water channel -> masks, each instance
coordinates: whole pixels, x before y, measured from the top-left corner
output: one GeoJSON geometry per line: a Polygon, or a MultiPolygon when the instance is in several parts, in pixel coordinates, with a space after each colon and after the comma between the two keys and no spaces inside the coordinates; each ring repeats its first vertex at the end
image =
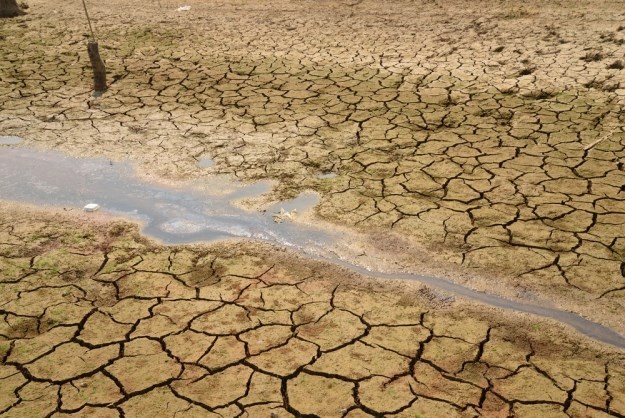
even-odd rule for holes
{"type": "MultiPolygon", "coordinates": [[[[473,290],[444,278],[401,272],[373,271],[352,261],[339,258],[331,250],[343,237],[327,230],[296,222],[274,222],[274,212],[290,213],[295,209],[301,212],[317,204],[318,198],[314,193],[305,193],[291,201],[281,202],[263,211],[246,210],[232,203],[237,200],[259,196],[271,190],[271,182],[244,185],[225,177],[217,177],[203,184],[202,189],[151,183],[137,177],[131,164],[127,162],[113,162],[103,159],[78,159],[56,152],[0,146],[0,199],[47,206],[81,208],[87,203],[97,203],[107,212],[137,220],[143,225],[142,232],[166,244],[179,244],[212,241],[231,238],[241,238],[259,240],[298,251],[311,258],[335,264],[366,276],[384,279],[415,280],[454,295],[503,309],[547,317],[568,325],[592,339],[625,349],[625,337],[607,327],[584,318],[578,314],[532,303],[521,302],[473,290]]],[[[12,139],[6,145],[19,143],[12,139]]],[[[202,165],[211,166],[207,161],[202,165]]]]}

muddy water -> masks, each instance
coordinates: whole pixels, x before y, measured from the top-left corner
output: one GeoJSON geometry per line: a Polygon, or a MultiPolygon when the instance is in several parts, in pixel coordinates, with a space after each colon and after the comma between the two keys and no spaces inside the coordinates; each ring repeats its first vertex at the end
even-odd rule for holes
{"type": "MultiPolygon", "coordinates": [[[[144,233],[167,244],[176,244],[232,238],[253,238],[301,250],[308,248],[322,248],[335,239],[329,233],[290,223],[274,223],[271,211],[261,212],[248,211],[231,204],[236,200],[258,196],[271,190],[271,184],[265,182],[249,185],[243,185],[225,178],[220,178],[207,183],[201,192],[169,186],[150,184],[135,177],[131,165],[127,163],[115,163],[102,159],[75,159],[56,152],[40,152],[22,148],[2,148],[0,152],[0,199],[20,201],[41,205],[81,208],[88,203],[98,203],[103,210],[142,221],[144,233]]],[[[284,202],[285,207],[299,208],[300,212],[315,205],[317,197],[284,202]]]]}
{"type": "Polygon", "coordinates": [[[340,241],[339,236],[323,230],[291,222],[275,223],[271,215],[281,209],[291,212],[295,209],[301,212],[316,205],[319,197],[309,192],[291,201],[281,202],[262,212],[244,210],[231,203],[238,199],[254,197],[269,191],[272,184],[264,182],[246,186],[221,177],[205,183],[202,191],[148,183],[135,177],[132,166],[127,163],[115,163],[100,159],[75,159],[56,152],[41,152],[20,148],[1,147],[0,152],[0,199],[25,202],[44,205],[80,208],[88,203],[98,203],[103,210],[142,221],[144,233],[166,243],[177,244],[233,238],[257,239],[297,250],[313,258],[338,265],[369,277],[389,279],[415,280],[442,290],[453,295],[467,298],[496,307],[551,318],[568,325],[591,338],[625,349],[625,338],[612,330],[573,313],[534,304],[519,302],[473,290],[445,279],[409,273],[371,271],[350,261],[335,257],[330,248],[340,241]]]}
{"type": "Polygon", "coordinates": [[[197,163],[199,168],[209,168],[213,166],[214,164],[213,160],[209,158],[200,158],[197,163]]]}
{"type": "Polygon", "coordinates": [[[18,137],[14,136],[0,136],[0,145],[14,145],[18,144],[22,142],[22,139],[18,137]]]}
{"type": "MultiPolygon", "coordinates": [[[[621,348],[625,348],[625,337],[609,328],[589,320],[575,313],[564,311],[535,304],[519,302],[498,296],[476,291],[445,279],[409,273],[372,271],[347,261],[333,259],[335,260],[326,260],[342,266],[365,276],[387,279],[415,280],[442,290],[454,295],[471,299],[494,307],[546,317],[568,325],[585,335],[595,340],[621,348]]],[[[322,257],[315,257],[322,260],[322,257]]]]}
{"type": "Polygon", "coordinates": [[[332,172],[325,172],[318,175],[319,180],[320,179],[331,179],[336,178],[337,174],[332,172]]]}

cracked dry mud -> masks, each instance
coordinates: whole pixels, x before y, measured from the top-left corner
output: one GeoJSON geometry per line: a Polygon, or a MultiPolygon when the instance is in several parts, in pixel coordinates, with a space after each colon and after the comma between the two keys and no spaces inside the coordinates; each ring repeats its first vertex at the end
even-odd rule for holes
{"type": "MultiPolygon", "coordinates": [[[[507,2],[304,2],[268,1],[249,3],[192,1],[189,12],[175,12],[178,5],[164,0],[154,5],[116,1],[90,5],[112,86],[102,97],[91,97],[83,12],[78,5],[41,0],[22,18],[2,21],[0,60],[0,132],[25,137],[25,145],[61,149],[77,155],[96,155],[137,160],[145,173],[173,178],[201,177],[214,172],[231,173],[242,179],[277,178],[276,196],[289,197],[309,188],[323,195],[317,213],[321,218],[365,231],[391,231],[392,236],[404,238],[431,264],[454,266],[488,279],[470,286],[492,290],[494,282],[519,294],[540,294],[566,309],[574,310],[625,332],[621,313],[625,294],[625,191],[623,111],[625,88],[625,16],[611,1],[592,1],[584,4],[527,2],[520,6],[507,2]],[[208,169],[198,167],[197,161],[210,156],[216,164],[208,169]],[[335,178],[318,179],[319,173],[336,172],[335,178]]],[[[419,264],[409,257],[405,264],[419,264]]]]}
{"type": "Polygon", "coordinates": [[[0,204],[3,215],[0,225],[0,413],[2,417],[314,417],[594,417],[625,417],[625,356],[620,352],[588,345],[546,321],[520,317],[459,303],[443,304],[417,284],[382,282],[257,244],[240,242],[209,245],[166,247],[145,240],[131,224],[39,212],[23,207],[0,204]]]}
{"type": "MultiPolygon", "coordinates": [[[[371,234],[372,251],[393,251],[395,260],[417,272],[435,266],[461,273],[467,286],[508,294],[533,295],[600,321],[625,334],[625,131],[625,14],[610,0],[583,3],[426,1],[320,1],[190,2],[190,12],[176,12],[177,3],[164,0],[151,4],[114,1],[89,5],[112,85],[102,97],[92,97],[83,12],[78,4],[33,0],[28,15],[0,22],[0,135],[23,137],[25,146],[137,161],[143,174],[175,179],[202,178],[213,173],[229,173],[243,180],[278,178],[275,197],[291,197],[308,188],[321,194],[318,217],[371,234]],[[196,163],[210,157],[216,164],[204,169],[196,163]]],[[[145,241],[128,225],[91,226],[3,205],[0,220],[0,416],[27,416],[251,416],[481,416],[625,416],[625,367],[622,353],[592,346],[549,322],[441,300],[416,285],[379,283],[254,244],[164,248],[145,241]]]]}

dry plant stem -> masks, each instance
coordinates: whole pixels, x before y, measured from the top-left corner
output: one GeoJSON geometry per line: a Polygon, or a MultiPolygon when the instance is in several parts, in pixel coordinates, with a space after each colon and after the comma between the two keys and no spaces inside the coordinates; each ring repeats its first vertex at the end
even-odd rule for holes
{"type": "Polygon", "coordinates": [[[598,139],[585,147],[584,146],[584,151],[587,151],[591,149],[598,144],[613,135],[617,128],[615,128],[610,131],[610,132],[603,136],[598,139]]]}

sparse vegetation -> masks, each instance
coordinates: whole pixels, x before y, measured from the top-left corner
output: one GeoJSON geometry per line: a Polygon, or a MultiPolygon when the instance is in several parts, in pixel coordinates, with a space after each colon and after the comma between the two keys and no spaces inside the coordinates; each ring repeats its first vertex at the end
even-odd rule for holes
{"type": "Polygon", "coordinates": [[[618,81],[606,79],[605,80],[594,79],[590,81],[583,84],[585,88],[591,88],[608,92],[614,91],[618,89],[620,85],[618,81]]]}
{"type": "Polygon", "coordinates": [[[549,99],[555,96],[556,95],[554,92],[546,90],[540,89],[538,90],[534,90],[523,95],[524,97],[535,100],[542,100],[549,99]]]}
{"type": "Polygon", "coordinates": [[[613,43],[617,45],[621,45],[625,44],[625,39],[621,38],[617,38],[614,33],[610,32],[602,34],[600,36],[601,41],[605,43],[613,43]]]}
{"type": "Polygon", "coordinates": [[[519,71],[518,76],[523,76],[532,74],[536,69],[535,67],[527,66],[529,67],[525,67],[519,71]]]}
{"type": "Polygon", "coordinates": [[[525,18],[529,17],[533,15],[533,13],[529,12],[525,7],[521,6],[522,7],[518,7],[510,9],[500,14],[501,19],[514,19],[525,18]]]}
{"type": "Polygon", "coordinates": [[[605,58],[604,54],[602,52],[596,51],[588,51],[584,56],[580,57],[581,60],[585,62],[595,62],[600,61],[605,58]]]}
{"type": "Polygon", "coordinates": [[[559,37],[559,34],[556,27],[553,25],[547,25],[545,28],[547,31],[546,39],[554,37],[557,38],[559,37]]]}

